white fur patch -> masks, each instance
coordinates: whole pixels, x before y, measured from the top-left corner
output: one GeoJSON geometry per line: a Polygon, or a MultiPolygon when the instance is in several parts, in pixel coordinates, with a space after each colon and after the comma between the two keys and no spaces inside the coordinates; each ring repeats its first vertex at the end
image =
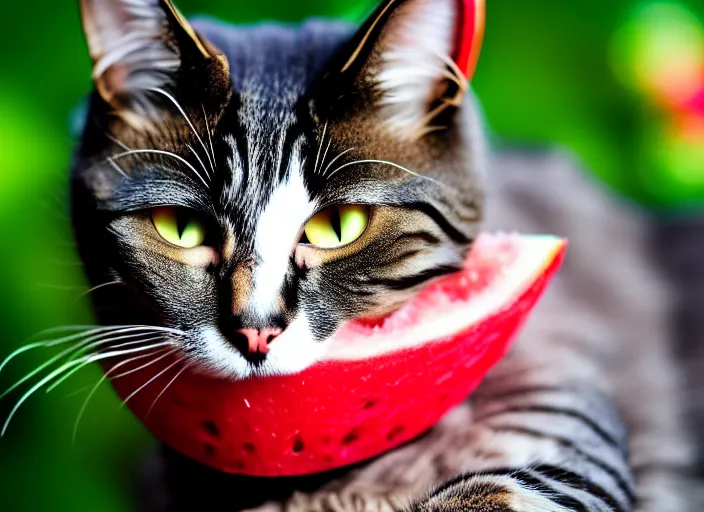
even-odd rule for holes
{"type": "Polygon", "coordinates": [[[257,366],[250,363],[233,347],[229,344],[220,331],[213,327],[204,328],[199,333],[201,344],[201,359],[194,364],[201,366],[204,370],[223,378],[234,380],[240,380],[255,376],[268,376],[292,374],[302,371],[322,358],[323,344],[315,342],[307,319],[304,313],[300,313],[288,326],[269,346],[269,351],[266,358],[261,365],[257,366]]]}
{"type": "Polygon", "coordinates": [[[301,174],[302,165],[300,153],[294,150],[291,160],[288,179],[275,189],[257,223],[255,237],[255,249],[258,262],[254,270],[254,287],[251,300],[253,309],[263,318],[277,309],[278,296],[289,268],[291,254],[297,244],[303,224],[314,212],[315,205],[310,199],[301,174]]]}
{"type": "Polygon", "coordinates": [[[236,199],[236,194],[242,185],[242,181],[245,166],[235,140],[233,136],[228,134],[224,139],[230,148],[231,150],[231,155],[227,157],[228,166],[232,177],[232,181],[230,185],[223,188],[223,200],[226,202],[234,202],[236,199]]]}
{"type": "Polygon", "coordinates": [[[324,343],[316,342],[312,334],[308,320],[305,313],[301,312],[274,341],[270,344],[266,364],[267,369],[277,374],[287,374],[300,372],[322,359],[324,348],[324,343]]]}
{"type": "Polygon", "coordinates": [[[512,509],[518,512],[569,512],[569,509],[565,508],[551,500],[549,496],[545,496],[537,491],[525,488],[512,479],[504,477],[505,481],[502,483],[512,491],[511,504],[512,509]]]}

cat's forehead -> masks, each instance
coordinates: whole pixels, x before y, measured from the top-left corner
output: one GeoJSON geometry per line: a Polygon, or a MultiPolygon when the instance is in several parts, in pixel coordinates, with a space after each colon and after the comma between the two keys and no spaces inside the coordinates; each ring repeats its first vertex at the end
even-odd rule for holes
{"type": "Polygon", "coordinates": [[[223,189],[230,201],[240,204],[246,203],[256,209],[256,205],[265,202],[270,194],[282,183],[287,181],[292,173],[300,176],[304,173],[307,158],[304,148],[307,136],[296,113],[285,104],[268,102],[243,94],[238,96],[231,108],[232,112],[222,127],[223,155],[226,165],[220,170],[226,174],[223,178],[223,189]]]}
{"type": "Polygon", "coordinates": [[[287,247],[296,241],[301,227],[307,218],[314,213],[315,206],[311,191],[308,187],[306,175],[310,160],[309,143],[295,112],[282,105],[266,105],[251,98],[242,98],[237,109],[234,126],[225,131],[223,149],[227,154],[222,171],[227,174],[222,181],[221,199],[224,211],[240,250],[254,251],[256,256],[264,258],[269,254],[288,253],[287,247]]]}
{"type": "Polygon", "coordinates": [[[243,96],[265,101],[269,100],[292,103],[299,96],[305,92],[336,50],[354,32],[354,26],[349,23],[311,20],[297,27],[266,23],[248,27],[239,27],[236,31],[226,25],[206,19],[196,20],[192,23],[196,30],[220,49],[228,60],[233,90],[243,96]]]}

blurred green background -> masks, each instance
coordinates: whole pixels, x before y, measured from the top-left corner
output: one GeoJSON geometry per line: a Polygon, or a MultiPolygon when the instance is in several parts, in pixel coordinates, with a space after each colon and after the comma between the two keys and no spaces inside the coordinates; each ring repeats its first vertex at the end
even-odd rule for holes
{"type": "MultiPolygon", "coordinates": [[[[700,208],[704,196],[704,10],[700,1],[571,0],[487,0],[487,36],[474,85],[484,106],[487,120],[498,136],[526,143],[557,143],[573,149],[598,177],[625,197],[660,215],[700,208]]],[[[66,177],[73,143],[70,130],[70,112],[90,88],[90,67],[79,24],[77,1],[36,0],[30,3],[3,1],[3,29],[0,33],[0,324],[2,355],[7,354],[40,330],[58,325],[91,323],[79,263],[73,249],[66,213],[66,177]]],[[[70,431],[85,395],[70,393],[99,379],[98,369],[90,368],[48,395],[40,391],[23,406],[0,443],[0,510],[126,511],[130,497],[125,489],[137,468],[139,454],[150,444],[150,438],[105,386],[93,399],[73,445],[70,431]]],[[[242,24],[271,19],[295,22],[311,16],[342,17],[357,22],[370,8],[369,2],[357,0],[260,0],[251,3],[228,0],[182,0],[177,4],[188,15],[206,13],[242,24]]],[[[0,373],[0,385],[3,390],[46,359],[48,351],[38,350],[23,354],[0,373]]],[[[14,394],[0,402],[0,421],[4,419],[20,395],[14,394]]]]}

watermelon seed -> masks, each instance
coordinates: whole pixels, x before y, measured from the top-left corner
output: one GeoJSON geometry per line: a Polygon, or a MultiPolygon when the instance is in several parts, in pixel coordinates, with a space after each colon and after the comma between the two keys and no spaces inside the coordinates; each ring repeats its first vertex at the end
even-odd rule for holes
{"type": "Polygon", "coordinates": [[[255,445],[249,442],[244,442],[243,445],[244,450],[249,453],[253,453],[257,450],[256,449],[255,445]]]}
{"type": "Polygon", "coordinates": [[[346,445],[354,442],[358,440],[359,438],[359,433],[357,429],[352,429],[342,440],[342,444],[346,445]]]}
{"type": "Polygon", "coordinates": [[[216,424],[212,421],[207,420],[203,422],[203,427],[205,431],[213,437],[218,438],[220,437],[220,433],[218,428],[216,424]]]}
{"type": "Polygon", "coordinates": [[[406,427],[402,425],[398,425],[389,431],[386,437],[388,441],[393,441],[396,437],[404,432],[405,428],[406,427]]]}
{"type": "Polygon", "coordinates": [[[205,446],[205,453],[206,457],[211,458],[215,455],[215,446],[209,443],[207,443],[203,446],[205,446]]]}
{"type": "Polygon", "coordinates": [[[378,399],[370,399],[364,404],[363,408],[366,409],[370,409],[374,407],[378,402],[378,399]]]}
{"type": "Polygon", "coordinates": [[[294,453],[301,453],[304,449],[304,444],[301,438],[300,437],[296,437],[293,444],[292,449],[294,453]]]}

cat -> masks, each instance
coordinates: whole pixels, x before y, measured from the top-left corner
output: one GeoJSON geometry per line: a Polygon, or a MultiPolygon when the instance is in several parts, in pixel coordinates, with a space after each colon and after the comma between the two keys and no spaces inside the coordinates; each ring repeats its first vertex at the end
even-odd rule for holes
{"type": "Polygon", "coordinates": [[[72,171],[72,219],[79,250],[92,285],[120,282],[93,295],[96,314],[103,325],[163,325],[184,332],[173,341],[193,368],[227,378],[294,372],[313,363],[319,348],[345,320],[391,312],[434,279],[459,269],[480,229],[554,233],[571,239],[566,264],[510,352],[466,403],[457,407],[426,435],[390,453],[355,467],[309,477],[264,479],[219,474],[164,448],[144,470],[144,510],[267,510],[306,511],[399,510],[431,512],[685,511],[695,509],[694,443],[682,419],[681,383],[667,339],[672,290],[649,253],[649,219],[635,208],[616,201],[587,178],[577,163],[562,151],[518,151],[488,146],[478,103],[453,59],[464,3],[453,0],[384,0],[360,29],[336,22],[310,21],[296,28],[273,25],[237,29],[211,20],[189,23],[168,0],[81,0],[82,17],[93,67],[94,91],[72,171]],[[343,232],[344,205],[357,205],[367,225],[361,232],[343,232]],[[311,217],[327,222],[327,235],[306,228],[311,217]]]}

